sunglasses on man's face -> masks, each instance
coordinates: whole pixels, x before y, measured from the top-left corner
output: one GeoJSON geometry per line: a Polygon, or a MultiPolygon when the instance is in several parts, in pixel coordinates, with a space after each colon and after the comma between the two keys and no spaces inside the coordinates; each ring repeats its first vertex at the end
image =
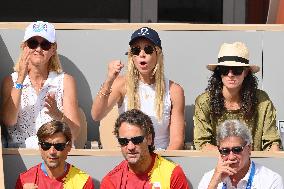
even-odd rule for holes
{"type": "MultiPolygon", "coordinates": [[[[131,47],[131,51],[132,55],[139,55],[142,49],[140,48],[142,47],[136,46],[135,47],[131,47]]],[[[150,45],[148,45],[144,47],[144,52],[149,55],[153,53],[154,51],[154,47],[150,45]]]]}
{"type": "Polygon", "coordinates": [[[134,145],[137,145],[143,142],[144,138],[144,136],[135,136],[137,137],[133,137],[129,139],[127,138],[118,138],[118,142],[121,146],[125,146],[129,144],[128,143],[131,141],[134,145]]]}
{"type": "Polygon", "coordinates": [[[233,75],[237,76],[242,74],[245,69],[245,67],[239,66],[218,66],[218,70],[220,74],[225,76],[228,75],[230,70],[232,71],[233,75]]]}
{"type": "Polygon", "coordinates": [[[243,153],[241,152],[245,149],[244,148],[246,145],[242,146],[237,146],[230,148],[219,148],[219,152],[222,156],[226,156],[230,154],[230,152],[234,152],[232,153],[237,154],[243,153]]]}
{"type": "Polygon", "coordinates": [[[52,45],[52,43],[48,42],[50,41],[44,40],[43,41],[39,43],[36,39],[30,39],[28,40],[27,41],[27,46],[31,49],[35,49],[39,46],[44,50],[46,51],[50,49],[52,45]]]}
{"type": "Polygon", "coordinates": [[[55,143],[43,142],[39,142],[40,145],[43,150],[45,151],[49,150],[52,146],[58,151],[63,151],[69,143],[69,141],[65,143],[55,143]]]}

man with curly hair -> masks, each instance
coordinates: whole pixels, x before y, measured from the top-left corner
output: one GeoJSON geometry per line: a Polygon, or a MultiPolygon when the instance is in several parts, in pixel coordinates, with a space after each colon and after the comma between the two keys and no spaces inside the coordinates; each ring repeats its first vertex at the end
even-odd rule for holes
{"type": "Polygon", "coordinates": [[[197,97],[195,102],[194,125],[194,143],[197,150],[208,150],[217,149],[216,144],[216,138],[217,126],[228,119],[236,119],[245,122],[252,134],[253,140],[252,150],[279,150],[280,144],[280,139],[276,124],[276,111],[267,93],[259,89],[257,79],[254,74],[260,70],[259,66],[249,64],[249,51],[245,44],[241,42],[236,42],[231,44],[225,43],[221,46],[218,57],[218,64],[208,64],[206,68],[213,72],[213,73],[208,82],[208,86],[205,92],[197,97]]]}
{"type": "Polygon", "coordinates": [[[136,188],[143,189],[148,189],[152,188],[159,189],[189,189],[188,183],[182,168],[178,165],[168,160],[153,152],[155,148],[154,145],[155,131],[150,117],[137,109],[132,109],[121,114],[116,121],[114,129],[114,133],[116,136],[120,145],[121,151],[125,159],[104,177],[100,186],[101,189],[132,189],[136,188]]]}

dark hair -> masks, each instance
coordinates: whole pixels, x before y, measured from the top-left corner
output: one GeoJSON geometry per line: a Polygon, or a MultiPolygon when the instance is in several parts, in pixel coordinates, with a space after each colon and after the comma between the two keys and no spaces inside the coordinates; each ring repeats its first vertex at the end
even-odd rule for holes
{"type": "Polygon", "coordinates": [[[43,124],[39,129],[37,133],[37,135],[39,142],[44,142],[45,139],[57,133],[62,133],[65,137],[67,143],[69,140],[71,144],[72,140],[72,136],[71,131],[69,127],[66,123],[59,121],[57,121],[53,120],[53,121],[43,124]]]}
{"type": "Polygon", "coordinates": [[[115,123],[114,131],[112,132],[116,135],[117,139],[119,137],[119,133],[118,131],[121,125],[121,124],[125,122],[138,127],[142,130],[145,136],[152,135],[152,144],[148,146],[149,152],[153,152],[155,148],[154,143],[155,132],[154,131],[153,124],[150,117],[141,111],[137,109],[132,109],[121,114],[117,119],[115,123]]]}
{"type": "MultiPolygon", "coordinates": [[[[241,107],[240,109],[243,114],[244,119],[249,119],[254,115],[258,101],[256,96],[256,92],[258,87],[258,81],[255,75],[254,76],[250,70],[249,71],[242,84],[242,86],[240,91],[241,107]]],[[[209,93],[210,99],[211,114],[215,117],[220,117],[225,109],[224,101],[224,97],[222,91],[223,87],[223,83],[221,77],[221,76],[217,68],[219,67],[217,67],[208,81],[208,85],[206,89],[209,93]]]]}

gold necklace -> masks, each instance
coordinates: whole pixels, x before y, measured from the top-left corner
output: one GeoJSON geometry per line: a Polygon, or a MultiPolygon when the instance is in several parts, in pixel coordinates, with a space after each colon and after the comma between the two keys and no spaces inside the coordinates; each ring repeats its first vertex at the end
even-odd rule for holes
{"type": "Polygon", "coordinates": [[[145,85],[145,84],[141,87],[142,92],[142,96],[143,96],[145,100],[146,98],[146,100],[153,97],[152,93],[151,95],[151,90],[149,90],[153,88],[149,85],[145,85]]]}
{"type": "Polygon", "coordinates": [[[240,109],[240,104],[236,102],[230,102],[225,100],[225,107],[229,110],[236,110],[240,109]]]}
{"type": "Polygon", "coordinates": [[[150,96],[149,92],[148,94],[147,92],[143,87],[142,90],[144,99],[146,99],[147,100],[150,96]]]}
{"type": "Polygon", "coordinates": [[[43,80],[40,82],[32,81],[34,82],[31,81],[33,87],[37,92],[41,90],[44,84],[45,80],[43,80]]]}

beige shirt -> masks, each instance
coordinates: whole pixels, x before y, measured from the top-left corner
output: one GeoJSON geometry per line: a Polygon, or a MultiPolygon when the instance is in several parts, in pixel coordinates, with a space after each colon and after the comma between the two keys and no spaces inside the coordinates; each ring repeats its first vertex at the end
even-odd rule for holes
{"type": "Polygon", "coordinates": [[[255,113],[252,118],[248,120],[244,120],[242,112],[239,110],[225,110],[222,116],[217,118],[212,116],[210,112],[210,101],[208,92],[203,93],[196,98],[195,104],[194,125],[194,142],[196,149],[200,150],[202,146],[207,143],[211,144],[216,145],[216,136],[217,128],[220,124],[226,120],[231,119],[235,119],[245,122],[251,132],[253,140],[253,150],[258,151],[264,150],[271,146],[272,143],[277,142],[280,146],[280,137],[276,125],[276,111],[271,100],[265,92],[261,90],[257,90],[256,94],[257,96],[258,102],[255,113]]]}

